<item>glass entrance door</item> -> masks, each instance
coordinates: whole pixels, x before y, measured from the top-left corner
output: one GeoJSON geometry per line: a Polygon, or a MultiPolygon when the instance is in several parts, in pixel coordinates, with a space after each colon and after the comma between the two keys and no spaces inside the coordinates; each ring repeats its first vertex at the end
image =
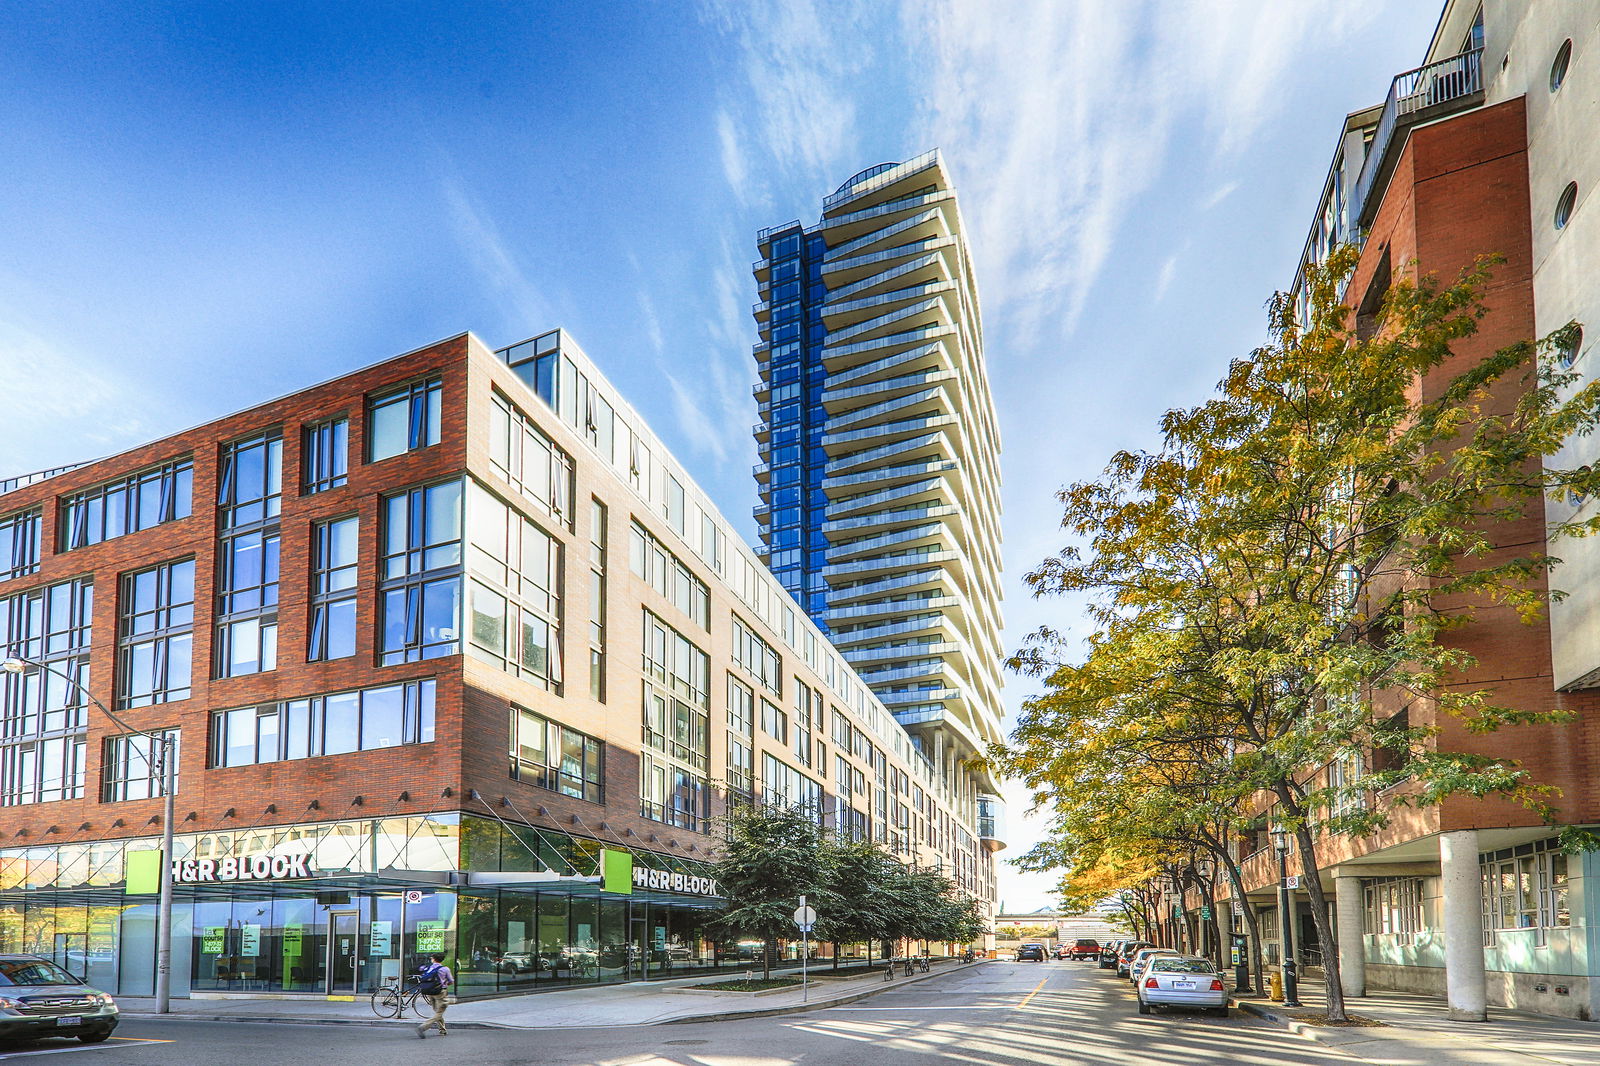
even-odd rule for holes
{"type": "Polygon", "coordinates": [[[360,957],[360,913],[353,911],[336,911],[329,913],[327,984],[326,990],[328,995],[350,995],[356,993],[358,986],[360,957]]]}

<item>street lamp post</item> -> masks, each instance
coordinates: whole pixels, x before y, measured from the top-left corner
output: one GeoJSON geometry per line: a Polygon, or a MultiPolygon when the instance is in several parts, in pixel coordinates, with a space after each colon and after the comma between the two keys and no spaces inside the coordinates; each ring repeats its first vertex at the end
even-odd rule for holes
{"type": "Polygon", "coordinates": [[[30,665],[64,679],[120,728],[131,734],[141,735],[151,741],[151,753],[159,746],[163,796],[161,876],[157,926],[157,965],[155,983],[156,1013],[170,1013],[172,926],[172,865],[174,845],[174,800],[176,767],[170,730],[158,734],[133,728],[96,698],[75,678],[45,663],[18,657],[9,657],[0,662],[0,670],[19,675],[30,665]]]}
{"type": "Polygon", "coordinates": [[[1289,850],[1289,833],[1282,824],[1272,827],[1271,834],[1278,859],[1280,877],[1279,888],[1280,935],[1281,939],[1280,950],[1285,1006],[1295,1007],[1300,1005],[1297,998],[1296,963],[1293,957],[1292,923],[1290,894],[1288,886],[1287,857],[1289,850]]]}

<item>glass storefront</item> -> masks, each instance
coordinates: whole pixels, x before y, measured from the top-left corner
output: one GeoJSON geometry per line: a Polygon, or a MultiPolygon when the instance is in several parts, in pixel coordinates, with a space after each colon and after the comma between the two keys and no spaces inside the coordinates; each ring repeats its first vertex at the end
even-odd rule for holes
{"type": "MultiPolygon", "coordinates": [[[[743,969],[755,955],[749,945],[717,944],[707,926],[716,898],[640,889],[629,895],[602,892],[597,874],[601,842],[452,814],[188,835],[175,841],[177,858],[221,862],[231,856],[307,855],[312,877],[175,885],[173,979],[174,993],[357,995],[416,970],[425,955],[442,951],[456,971],[460,997],[680,976],[717,969],[743,969]],[[472,871],[493,872],[516,883],[472,886],[472,871]]],[[[129,852],[152,850],[151,840],[0,851],[0,952],[31,952],[54,960],[97,987],[130,996],[152,993],[156,942],[155,897],[125,892],[125,858],[129,852]]],[[[703,876],[703,864],[637,851],[633,861],[657,869],[703,876]]]]}

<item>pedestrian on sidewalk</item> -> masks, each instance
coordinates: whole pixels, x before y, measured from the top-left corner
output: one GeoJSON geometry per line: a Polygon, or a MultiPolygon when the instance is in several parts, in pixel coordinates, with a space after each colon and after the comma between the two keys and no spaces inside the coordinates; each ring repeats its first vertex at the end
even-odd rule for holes
{"type": "Polygon", "coordinates": [[[441,1037],[449,1034],[444,1019],[449,997],[449,990],[453,983],[453,973],[444,963],[445,956],[441,953],[435,953],[418,971],[418,990],[432,1007],[434,1012],[430,1018],[415,1027],[418,1038],[425,1038],[428,1029],[436,1026],[441,1037]]]}

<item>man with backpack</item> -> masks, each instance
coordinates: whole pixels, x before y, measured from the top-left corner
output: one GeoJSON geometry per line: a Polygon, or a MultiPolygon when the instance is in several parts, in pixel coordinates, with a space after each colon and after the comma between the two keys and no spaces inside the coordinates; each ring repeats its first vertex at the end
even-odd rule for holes
{"type": "Polygon", "coordinates": [[[448,1035],[444,1019],[450,988],[453,984],[453,973],[444,963],[445,956],[441,953],[436,953],[418,970],[417,985],[419,994],[423,995],[435,1011],[430,1018],[415,1027],[419,1038],[425,1038],[428,1028],[437,1026],[440,1036],[448,1035]]]}

